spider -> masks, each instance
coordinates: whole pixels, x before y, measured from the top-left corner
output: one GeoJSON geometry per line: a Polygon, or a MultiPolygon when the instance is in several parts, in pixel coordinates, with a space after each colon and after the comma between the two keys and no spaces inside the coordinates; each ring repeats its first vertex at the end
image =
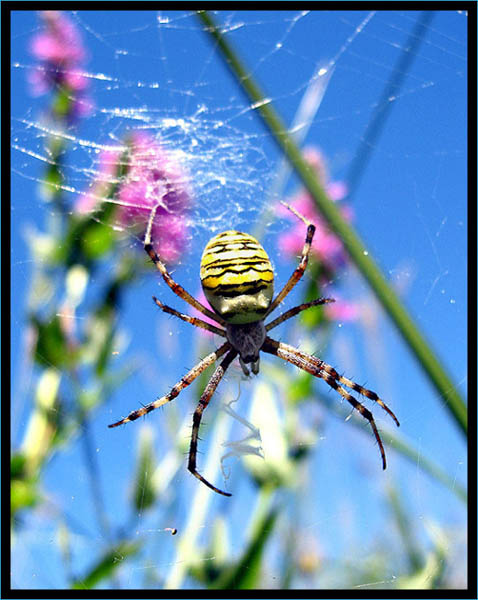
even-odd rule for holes
{"type": "Polygon", "coordinates": [[[259,351],[274,355],[323,380],[351,404],[370,424],[381,453],[383,470],[386,466],[385,451],[372,414],[368,409],[346,390],[344,386],[376,402],[399,424],[397,418],[376,393],[339,374],[331,365],[290,345],[277,341],[268,336],[269,331],[306,309],[335,301],[330,298],[321,298],[301,304],[284,312],[265,325],[265,320],[283,301],[304,274],[315,230],[315,226],[292,207],[286,205],[307,227],[306,236],[300,262],[280,292],[273,298],[273,270],[268,255],[256,239],[250,235],[232,230],[228,230],[213,237],[206,246],[201,259],[200,276],[204,292],[214,312],[195,299],[181,286],[175,282],[154,249],[151,237],[151,229],[157,207],[152,209],[144,241],[144,248],[167,284],[176,295],[221,326],[217,327],[201,319],[181,313],[163,304],[153,295],[153,300],[161,310],[195,326],[209,331],[227,339],[219,348],[205,357],[178,381],[168,393],[109,426],[114,427],[133,421],[174,399],[208,367],[222,358],[204,389],[194,413],[188,461],[188,470],[203,483],[217,493],[226,496],[232,495],[218,488],[205,479],[197,470],[197,456],[198,434],[202,416],[227,369],[237,356],[245,376],[250,374],[248,364],[255,375],[259,372],[259,351]]]}

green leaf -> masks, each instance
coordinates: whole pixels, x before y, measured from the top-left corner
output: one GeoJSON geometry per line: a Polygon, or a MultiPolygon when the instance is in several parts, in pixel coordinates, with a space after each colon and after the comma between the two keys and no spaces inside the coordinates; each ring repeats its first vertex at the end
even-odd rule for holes
{"type": "Polygon", "coordinates": [[[24,476],[25,470],[26,458],[22,452],[17,452],[12,455],[11,460],[11,479],[19,479],[24,476]]]}
{"type": "Polygon", "coordinates": [[[56,196],[61,189],[63,178],[56,163],[56,162],[48,167],[45,173],[43,181],[41,183],[41,194],[45,200],[50,201],[56,196]]]}
{"type": "Polygon", "coordinates": [[[449,543],[444,534],[439,528],[431,524],[427,524],[428,531],[432,538],[434,545],[433,550],[428,553],[423,567],[416,570],[410,575],[398,578],[395,586],[399,589],[440,589],[447,566],[447,550],[449,543]]]}
{"type": "Polygon", "coordinates": [[[153,445],[153,437],[152,430],[146,426],[141,429],[139,437],[139,453],[136,471],[136,480],[134,488],[133,500],[136,511],[141,512],[153,505],[156,499],[156,494],[155,487],[152,480],[155,469],[155,459],[153,445]]]}
{"type": "Polygon", "coordinates": [[[59,317],[56,315],[46,322],[42,322],[35,315],[31,319],[32,324],[36,330],[36,337],[37,341],[34,353],[34,358],[37,363],[43,366],[61,368],[74,363],[74,356],[71,350],[67,346],[66,338],[62,329],[59,317]]]}
{"type": "Polygon", "coordinates": [[[141,543],[137,542],[122,542],[107,551],[90,570],[85,577],[76,580],[72,585],[72,589],[91,589],[97,585],[103,580],[111,576],[123,563],[127,558],[137,553],[141,547],[141,543]]]}
{"type": "Polygon", "coordinates": [[[273,532],[278,514],[277,510],[272,509],[257,523],[251,540],[243,555],[242,559],[235,565],[226,570],[216,583],[212,585],[210,589],[252,589],[260,587],[261,579],[261,565],[267,540],[273,532]]]}
{"type": "Polygon", "coordinates": [[[111,250],[114,244],[116,233],[111,224],[116,208],[115,203],[99,201],[98,206],[93,213],[86,216],[74,214],[68,221],[68,228],[63,238],[56,248],[55,258],[57,263],[69,266],[76,264],[83,264],[87,266],[111,250]]]}
{"type": "Polygon", "coordinates": [[[19,510],[32,507],[40,500],[40,494],[38,493],[36,480],[32,479],[25,480],[15,479],[11,483],[11,520],[13,521],[16,514],[19,510]]]}
{"type": "Polygon", "coordinates": [[[108,364],[111,358],[115,335],[113,324],[111,323],[107,330],[106,335],[103,342],[100,347],[95,368],[95,374],[99,377],[103,377],[106,373],[108,364]]]}
{"type": "Polygon", "coordinates": [[[92,260],[96,260],[110,251],[114,244],[116,234],[112,227],[92,220],[85,229],[81,238],[81,248],[85,257],[92,260]]]}

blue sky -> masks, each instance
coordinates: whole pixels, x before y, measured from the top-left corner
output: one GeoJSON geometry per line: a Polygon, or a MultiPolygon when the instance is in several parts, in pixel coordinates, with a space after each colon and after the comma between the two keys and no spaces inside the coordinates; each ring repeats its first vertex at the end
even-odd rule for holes
{"type": "MultiPolygon", "coordinates": [[[[188,12],[80,11],[72,15],[89,53],[88,70],[95,110],[75,129],[68,155],[71,192],[66,194],[69,203],[92,182],[92,169],[98,168],[96,148],[119,141],[130,128],[139,127],[160,135],[190,158],[198,200],[190,225],[190,251],[173,274],[192,293],[197,293],[200,254],[211,233],[233,227],[251,232],[263,218],[281,155],[194,16],[188,12]]],[[[370,161],[351,201],[356,229],[465,396],[467,379],[466,53],[467,16],[459,11],[436,12],[396,98],[391,98],[390,115],[379,137],[373,144],[370,161]]],[[[420,13],[412,11],[314,11],[309,13],[270,11],[221,11],[215,17],[228,28],[229,37],[286,122],[291,123],[315,72],[324,67],[334,72],[303,144],[318,146],[327,158],[332,180],[345,181],[366,128],[420,13]]],[[[465,526],[465,512],[456,497],[389,448],[389,469],[382,474],[374,439],[322,410],[324,422],[300,521],[328,555],[354,561],[358,551],[379,540],[388,517],[384,499],[389,484],[401,489],[418,538],[428,542],[424,522],[437,522],[444,528],[465,526]]],[[[402,421],[399,435],[464,485],[466,472],[466,449],[462,435],[449,418],[442,401],[361,278],[349,266],[335,282],[342,298],[359,303],[365,312],[361,321],[338,323],[328,342],[317,340],[317,347],[340,371],[380,393],[402,421]]],[[[189,326],[158,313],[150,299],[152,294],[181,311],[185,307],[151,274],[129,289],[123,299],[119,327],[129,341],[122,360],[140,360],[141,368],[96,413],[92,428],[105,497],[113,519],[124,520],[129,512],[128,492],[141,422],[111,431],[106,425],[167,390],[197,361],[201,342],[189,326]]],[[[35,62],[25,48],[39,26],[36,13],[23,10],[12,15],[12,168],[12,302],[13,443],[22,442],[36,377],[24,363],[25,301],[32,276],[32,262],[25,240],[29,228],[44,229],[51,209],[39,196],[37,184],[44,172],[41,112],[49,98],[29,95],[26,74],[35,62]]],[[[95,531],[95,517],[79,441],[53,458],[45,472],[45,486],[67,514],[74,514],[88,532],[95,531]]],[[[32,517],[32,528],[20,534],[14,557],[14,577],[28,585],[64,586],[62,568],[40,573],[35,561],[55,526],[49,521],[32,540],[38,520],[32,517]]],[[[230,506],[214,497],[205,527],[208,532],[215,514],[224,513],[238,541],[245,522],[239,506],[254,502],[253,490],[239,474],[239,463],[232,459],[229,491],[238,491],[230,506]]],[[[266,219],[264,242],[281,282],[295,266],[279,253],[277,239],[291,221],[266,219]]],[[[169,405],[146,418],[155,433],[158,452],[164,452],[168,434],[162,423],[169,405]]],[[[257,382],[241,383],[240,401],[233,408],[244,417],[257,382]]],[[[196,396],[186,391],[175,401],[178,420],[191,414],[196,396]]],[[[92,539],[79,530],[78,561],[87,568],[92,539]]],[[[173,481],[193,495],[197,482],[189,476],[185,462],[173,481]]],[[[183,497],[175,522],[181,530],[189,511],[183,497]]],[[[283,326],[280,339],[299,339],[297,329],[283,326]]],[[[297,188],[297,180],[291,176],[281,194],[285,197],[297,188]]],[[[393,426],[373,407],[381,429],[393,426]]],[[[228,382],[236,395],[239,376],[237,369],[228,382]]],[[[300,285],[286,305],[300,303],[300,285]]],[[[125,579],[136,584],[138,573],[132,570],[125,579]]],[[[174,561],[173,545],[164,554],[174,561]]],[[[232,548],[240,553],[240,540],[232,548]]],[[[51,549],[51,560],[60,561],[51,549]]]]}

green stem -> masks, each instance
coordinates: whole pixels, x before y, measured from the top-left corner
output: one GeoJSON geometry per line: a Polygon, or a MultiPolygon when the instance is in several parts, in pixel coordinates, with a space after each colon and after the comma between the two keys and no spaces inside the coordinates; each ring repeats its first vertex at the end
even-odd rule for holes
{"type": "Polygon", "coordinates": [[[332,230],[339,236],[353,261],[370,285],[442,398],[455,421],[466,435],[467,429],[467,408],[454,384],[434,352],[417,327],[394,291],[388,284],[384,276],[356,233],[342,217],[339,211],[323,190],[313,170],[303,158],[301,152],[289,135],[284,124],[274,109],[271,100],[266,98],[214,22],[210,14],[205,11],[198,11],[198,17],[206,26],[206,30],[216,42],[226,62],[252,103],[252,108],[257,110],[278,144],[291,163],[307,189],[314,199],[322,215],[332,230]]]}

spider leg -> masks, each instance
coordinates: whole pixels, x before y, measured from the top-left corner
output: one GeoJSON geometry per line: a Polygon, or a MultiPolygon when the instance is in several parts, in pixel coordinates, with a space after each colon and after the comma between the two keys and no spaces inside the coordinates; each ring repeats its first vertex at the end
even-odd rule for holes
{"type": "Polygon", "coordinates": [[[223,337],[227,337],[225,331],[211,324],[206,322],[201,319],[184,314],[162,303],[153,295],[153,300],[162,311],[175,316],[186,322],[198,327],[206,330],[223,337]]]}
{"type": "Polygon", "coordinates": [[[173,292],[199,311],[220,324],[225,325],[224,319],[210,310],[199,302],[192,296],[181,286],[173,280],[166,267],[160,259],[153,247],[151,235],[152,224],[159,204],[158,204],[152,208],[144,240],[144,249],[159,271],[167,285],[170,287],[173,292]]]}
{"type": "Polygon", "coordinates": [[[224,374],[227,369],[238,353],[234,350],[230,350],[226,356],[218,366],[209,381],[201,397],[194,413],[192,434],[189,453],[188,470],[208,487],[214,491],[225,496],[230,496],[232,495],[219,489],[207,481],[196,469],[196,462],[198,435],[202,415],[224,374]]]}
{"type": "Polygon", "coordinates": [[[320,298],[310,302],[304,303],[292,308],[278,316],[277,318],[265,326],[267,332],[268,331],[274,328],[283,322],[293,317],[302,311],[314,306],[335,302],[334,298],[320,298]]]}
{"type": "Polygon", "coordinates": [[[292,207],[286,203],[282,202],[285,206],[307,225],[307,230],[300,263],[291,276],[283,288],[269,306],[265,316],[269,315],[284,299],[287,296],[303,275],[306,269],[310,250],[316,227],[292,207]]]}
{"type": "Polygon", "coordinates": [[[108,425],[109,428],[113,428],[128,422],[133,421],[161,406],[169,402],[179,395],[182,390],[193,382],[202,372],[230,349],[230,344],[227,342],[217,350],[209,354],[196,365],[174,385],[169,393],[161,397],[139,409],[133,411],[126,417],[115,423],[108,425]]]}
{"type": "Polygon", "coordinates": [[[266,352],[274,355],[293,364],[299,368],[308,372],[316,377],[323,379],[330,387],[334,389],[346,399],[370,424],[381,453],[383,469],[386,469],[386,459],[384,447],[379,434],[372,414],[368,409],[337,383],[337,379],[324,369],[322,361],[314,357],[304,353],[293,347],[276,341],[267,337],[261,349],[266,352]]]}
{"type": "Polygon", "coordinates": [[[392,417],[398,427],[401,426],[396,416],[376,393],[363,387],[351,380],[338,374],[338,373],[334,367],[318,358],[309,354],[305,353],[294,347],[281,343],[284,349],[293,354],[297,355],[302,359],[312,363],[319,369],[327,373],[340,383],[376,402],[392,417]]]}
{"type": "Polygon", "coordinates": [[[401,426],[396,416],[376,393],[363,387],[349,379],[338,374],[336,370],[330,365],[316,358],[321,364],[320,368],[328,373],[337,381],[342,384],[376,402],[392,417],[398,427],[401,426]]]}
{"type": "Polygon", "coordinates": [[[366,407],[357,400],[343,388],[342,388],[332,376],[325,372],[321,377],[325,380],[328,385],[340,393],[363,417],[369,421],[380,450],[383,468],[385,470],[387,465],[384,447],[382,442],[372,414],[366,407]]]}

